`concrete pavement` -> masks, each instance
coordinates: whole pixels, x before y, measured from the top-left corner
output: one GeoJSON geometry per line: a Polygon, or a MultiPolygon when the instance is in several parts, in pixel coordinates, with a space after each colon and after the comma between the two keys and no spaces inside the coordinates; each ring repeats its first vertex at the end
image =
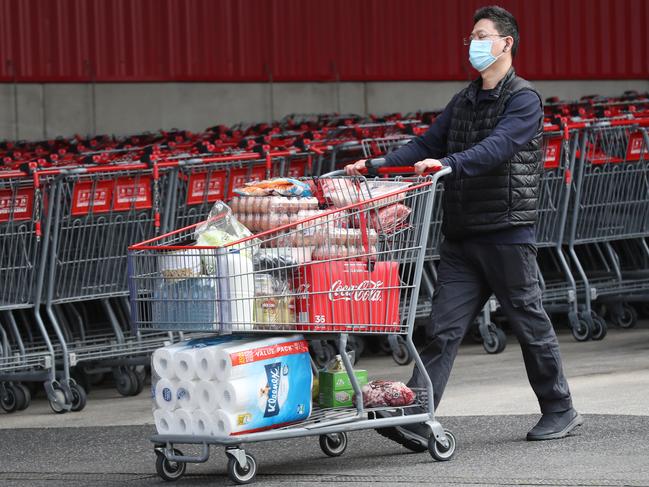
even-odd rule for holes
{"type": "MultiPolygon", "coordinates": [[[[560,485],[649,486],[649,323],[644,322],[633,330],[612,330],[603,342],[576,343],[567,333],[560,336],[562,355],[576,406],[585,416],[586,424],[571,437],[560,441],[533,443],[524,441],[525,433],[538,419],[538,408],[526,378],[519,348],[512,336],[503,355],[487,356],[479,345],[463,344],[439,414],[443,425],[458,437],[458,451],[452,462],[435,463],[428,454],[413,454],[371,431],[351,434],[348,450],[341,458],[325,458],[314,438],[250,445],[249,450],[259,461],[258,485],[311,485],[315,484],[394,485],[560,485]]],[[[0,413],[0,486],[91,485],[162,485],[155,474],[153,453],[148,438],[153,432],[150,401],[146,392],[135,398],[122,398],[110,388],[94,389],[84,412],[54,416],[43,399],[37,400],[28,410],[10,415],[0,413]]],[[[223,450],[216,448],[207,465],[188,465],[188,474],[178,485],[228,485],[223,450]]],[[[411,367],[398,367],[387,357],[363,357],[358,366],[370,370],[370,376],[407,380],[411,367]]]]}

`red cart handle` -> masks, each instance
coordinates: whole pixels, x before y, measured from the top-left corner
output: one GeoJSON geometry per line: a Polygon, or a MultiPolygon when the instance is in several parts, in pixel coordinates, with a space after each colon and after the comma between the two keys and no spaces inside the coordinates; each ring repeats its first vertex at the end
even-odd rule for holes
{"type": "MultiPolygon", "coordinates": [[[[399,175],[416,174],[415,166],[385,166],[386,160],[383,158],[365,159],[365,168],[361,169],[361,174],[370,176],[389,175],[399,175]]],[[[332,177],[345,176],[346,172],[343,170],[337,170],[322,175],[321,177],[332,177]]],[[[439,167],[428,168],[423,175],[435,173],[443,169],[445,166],[437,166],[439,167]]]]}

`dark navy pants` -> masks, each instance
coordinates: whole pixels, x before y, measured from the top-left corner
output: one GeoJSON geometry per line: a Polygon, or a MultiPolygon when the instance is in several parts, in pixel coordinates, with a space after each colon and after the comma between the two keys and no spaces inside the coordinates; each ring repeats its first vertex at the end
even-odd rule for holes
{"type": "MultiPolygon", "coordinates": [[[[557,338],[550,320],[543,308],[541,291],[537,273],[536,260],[537,251],[534,245],[520,244],[506,245],[459,241],[446,241],[442,244],[437,286],[433,298],[432,315],[426,330],[427,343],[421,354],[424,363],[433,383],[435,407],[439,404],[450,374],[460,343],[491,294],[495,294],[508,321],[520,344],[529,381],[537,397],[543,413],[564,411],[572,407],[570,392],[563,371],[557,338]]],[[[421,387],[420,373],[416,367],[408,385],[421,387]]]]}

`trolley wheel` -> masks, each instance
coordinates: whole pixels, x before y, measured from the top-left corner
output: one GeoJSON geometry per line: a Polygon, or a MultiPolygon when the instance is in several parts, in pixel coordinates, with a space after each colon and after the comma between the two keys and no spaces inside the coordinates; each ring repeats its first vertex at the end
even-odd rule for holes
{"type": "Polygon", "coordinates": [[[573,337],[579,342],[583,342],[589,340],[591,337],[591,328],[587,320],[580,318],[571,323],[571,329],[573,337]]]}
{"type": "Polygon", "coordinates": [[[334,347],[329,343],[323,341],[321,345],[322,355],[314,354],[314,360],[318,368],[324,368],[327,364],[333,360],[337,353],[334,347]]]}
{"type": "Polygon", "coordinates": [[[64,392],[60,385],[52,383],[52,386],[54,395],[56,400],[49,398],[49,404],[52,411],[57,414],[62,414],[67,412],[66,406],[66,397],[64,392]]]}
{"type": "Polygon", "coordinates": [[[342,455],[347,448],[348,440],[346,433],[342,432],[324,435],[320,435],[319,440],[320,447],[325,454],[331,457],[337,457],[342,455]]]}
{"type": "Polygon", "coordinates": [[[637,323],[638,317],[637,310],[627,303],[622,304],[622,312],[612,316],[613,323],[622,328],[630,328],[634,327],[637,323]]]}
{"type": "Polygon", "coordinates": [[[83,387],[79,384],[75,383],[70,383],[70,388],[72,395],[72,400],[71,411],[78,412],[84,409],[87,403],[87,396],[86,392],[83,387]]]}
{"type": "Polygon", "coordinates": [[[234,457],[229,457],[228,465],[227,469],[229,478],[235,483],[241,485],[251,483],[255,478],[257,471],[257,464],[255,459],[251,454],[247,453],[246,454],[247,465],[243,468],[234,457]]]}
{"type": "Polygon", "coordinates": [[[137,377],[133,371],[126,367],[120,367],[114,371],[115,387],[119,394],[126,397],[133,395],[137,387],[137,377]]]}
{"type": "MultiPolygon", "coordinates": [[[[156,470],[160,478],[166,481],[175,481],[180,479],[186,472],[186,462],[175,462],[169,461],[163,453],[156,451],[156,470]]],[[[173,449],[173,455],[182,456],[182,454],[178,449],[173,449]]]]}
{"type": "Polygon", "coordinates": [[[434,459],[438,461],[447,461],[451,459],[454,455],[456,447],[456,440],[453,434],[449,431],[445,430],[445,434],[448,444],[446,447],[441,444],[436,440],[434,436],[430,436],[428,443],[428,448],[429,452],[434,459]]]}
{"type": "Polygon", "coordinates": [[[147,371],[146,367],[142,365],[138,365],[133,367],[133,370],[138,378],[142,383],[143,388],[146,383],[147,375],[147,371]]]}
{"type": "Polygon", "coordinates": [[[22,390],[18,390],[11,384],[5,382],[4,389],[4,394],[0,391],[0,406],[5,412],[10,413],[17,411],[22,404],[23,401],[22,390]]]}
{"type": "Polygon", "coordinates": [[[21,383],[20,383],[13,385],[16,387],[21,389],[23,396],[24,394],[24,400],[22,405],[21,403],[21,407],[17,410],[23,410],[28,408],[31,403],[31,393],[29,388],[25,385],[21,383]]]}
{"type": "Polygon", "coordinates": [[[483,347],[485,351],[489,354],[498,354],[502,352],[506,347],[506,336],[505,332],[501,329],[492,324],[490,324],[488,328],[489,332],[488,337],[483,342],[483,347]]]}
{"type": "Polygon", "coordinates": [[[404,339],[400,336],[397,336],[397,345],[392,351],[392,357],[397,364],[403,366],[407,365],[411,363],[413,359],[412,355],[409,350],[404,339]]]}
{"type": "Polygon", "coordinates": [[[135,396],[140,394],[144,388],[146,375],[146,371],[144,374],[144,377],[142,377],[142,373],[137,371],[139,370],[135,369],[131,369],[133,376],[134,380],[134,385],[131,396],[135,396]]]}
{"type": "Polygon", "coordinates": [[[591,331],[593,340],[602,340],[607,334],[608,327],[605,319],[601,316],[597,314],[593,314],[592,322],[593,320],[593,326],[591,331]]]}

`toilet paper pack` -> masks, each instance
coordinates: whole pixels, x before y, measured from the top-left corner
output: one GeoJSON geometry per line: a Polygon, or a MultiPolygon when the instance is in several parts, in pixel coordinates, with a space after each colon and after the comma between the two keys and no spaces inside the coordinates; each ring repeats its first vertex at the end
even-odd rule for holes
{"type": "Polygon", "coordinates": [[[311,412],[312,369],[307,343],[300,334],[254,340],[235,337],[214,337],[192,340],[169,346],[155,352],[153,357],[152,390],[155,423],[159,433],[222,437],[267,429],[307,419],[311,412]],[[205,374],[195,374],[192,369],[200,370],[206,359],[209,366],[205,374]],[[214,374],[221,367],[226,374],[214,374]],[[158,370],[162,371],[166,377],[159,377],[158,370]],[[219,381],[217,375],[224,379],[219,381]]]}
{"type": "Polygon", "coordinates": [[[296,422],[307,419],[311,412],[311,400],[312,374],[307,341],[298,340],[250,349],[251,354],[240,351],[233,354],[232,363],[237,379],[219,384],[221,409],[216,412],[216,436],[227,436],[258,431],[296,422]]]}

